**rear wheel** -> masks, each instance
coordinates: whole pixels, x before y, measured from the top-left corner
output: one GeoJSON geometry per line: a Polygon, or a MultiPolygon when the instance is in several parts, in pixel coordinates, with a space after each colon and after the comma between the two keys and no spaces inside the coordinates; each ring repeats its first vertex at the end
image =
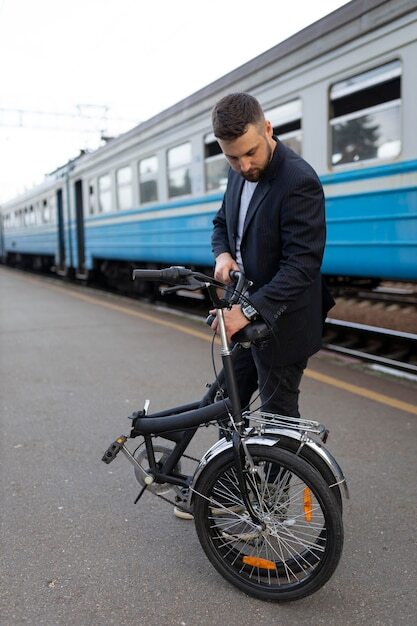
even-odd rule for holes
{"type": "Polygon", "coordinates": [[[286,601],[304,597],[320,589],[332,575],[340,559],[343,543],[343,529],[340,509],[334,496],[325,481],[311,465],[291,452],[273,447],[251,444],[249,448],[257,472],[245,472],[251,503],[262,524],[257,526],[248,514],[240,493],[232,450],[228,450],[213,461],[202,475],[196,487],[194,514],[197,533],[201,544],[210,561],[223,577],[246,593],[263,600],[286,601]]]}

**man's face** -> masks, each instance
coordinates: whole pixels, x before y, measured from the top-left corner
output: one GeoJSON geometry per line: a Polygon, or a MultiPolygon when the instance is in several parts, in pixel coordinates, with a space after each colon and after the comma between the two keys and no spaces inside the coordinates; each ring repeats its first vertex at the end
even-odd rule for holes
{"type": "Polygon", "coordinates": [[[272,138],[273,129],[269,121],[263,121],[262,126],[248,125],[245,133],[236,139],[232,140],[217,140],[232,169],[249,181],[254,182],[258,181],[270,162],[275,145],[275,141],[272,138]]]}

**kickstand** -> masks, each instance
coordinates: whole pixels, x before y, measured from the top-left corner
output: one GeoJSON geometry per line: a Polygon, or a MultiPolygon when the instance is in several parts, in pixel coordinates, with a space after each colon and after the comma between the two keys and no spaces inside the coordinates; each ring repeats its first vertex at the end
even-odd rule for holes
{"type": "Polygon", "coordinates": [[[148,486],[146,483],[142,488],[134,502],[135,505],[139,500],[148,486]]]}

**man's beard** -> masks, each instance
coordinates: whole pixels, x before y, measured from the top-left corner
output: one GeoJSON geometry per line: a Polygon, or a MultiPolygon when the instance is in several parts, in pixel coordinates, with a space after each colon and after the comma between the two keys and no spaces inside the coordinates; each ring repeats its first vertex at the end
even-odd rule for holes
{"type": "Polygon", "coordinates": [[[242,175],[247,181],[252,182],[258,182],[262,177],[262,176],[268,167],[272,158],[273,150],[271,146],[267,142],[267,157],[263,166],[264,167],[254,169],[253,171],[242,175]]]}

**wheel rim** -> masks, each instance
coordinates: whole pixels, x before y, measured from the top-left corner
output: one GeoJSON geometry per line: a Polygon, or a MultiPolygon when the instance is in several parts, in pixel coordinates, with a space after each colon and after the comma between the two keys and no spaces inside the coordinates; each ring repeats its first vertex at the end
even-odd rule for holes
{"type": "Polygon", "coordinates": [[[206,502],[209,539],[219,560],[227,567],[233,576],[245,579],[248,584],[273,590],[304,586],[322,568],[326,559],[331,539],[328,532],[328,524],[322,502],[314,487],[289,468],[274,465],[269,461],[254,459],[258,475],[246,475],[250,485],[250,497],[254,508],[265,528],[257,527],[248,514],[239,493],[236,470],[232,464],[213,482],[206,502]]]}

